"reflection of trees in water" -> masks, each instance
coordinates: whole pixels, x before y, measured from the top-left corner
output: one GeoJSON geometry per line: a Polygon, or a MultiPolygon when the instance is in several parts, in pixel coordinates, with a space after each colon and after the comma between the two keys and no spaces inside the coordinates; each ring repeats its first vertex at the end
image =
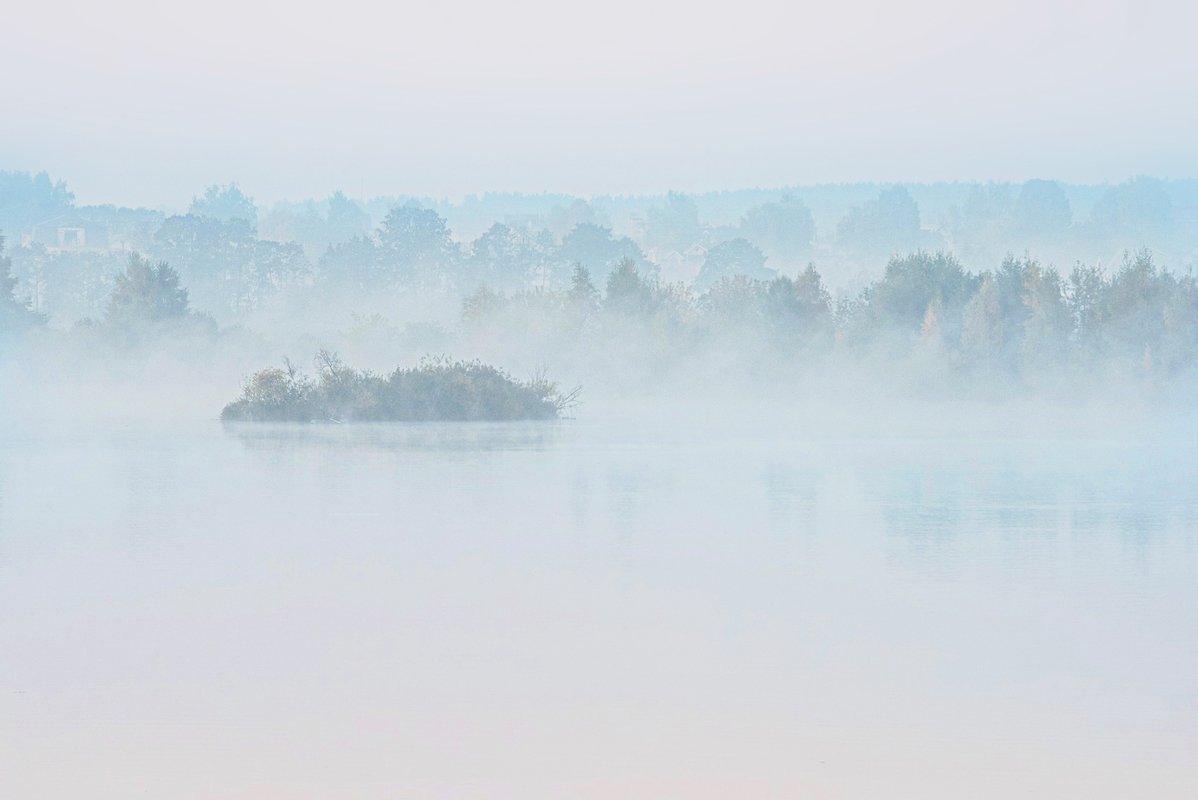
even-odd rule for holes
{"type": "Polygon", "coordinates": [[[482,423],[464,422],[442,423],[273,424],[265,423],[227,423],[223,425],[226,434],[240,442],[247,450],[259,454],[277,454],[289,451],[328,451],[333,454],[354,450],[484,453],[490,451],[546,450],[552,447],[560,428],[560,422],[542,422],[482,423]]]}
{"type": "Polygon", "coordinates": [[[1055,557],[1080,549],[1097,553],[1108,547],[1145,557],[1188,540],[1198,527],[1198,498],[1193,489],[1198,470],[1175,453],[1163,461],[1145,449],[1093,446],[1071,447],[1057,443],[1025,443],[1027,447],[990,454],[980,447],[976,457],[931,457],[926,463],[882,465],[868,470],[861,477],[868,497],[880,508],[890,540],[900,543],[895,556],[939,570],[983,552],[1007,564],[1050,569],[1055,557]]]}

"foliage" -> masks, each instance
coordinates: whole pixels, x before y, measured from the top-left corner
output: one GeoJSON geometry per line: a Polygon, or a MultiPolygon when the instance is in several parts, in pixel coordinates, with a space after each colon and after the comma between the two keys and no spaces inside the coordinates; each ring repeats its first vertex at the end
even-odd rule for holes
{"type": "Polygon", "coordinates": [[[258,239],[253,222],[240,217],[220,218],[190,214],[167,218],[155,235],[152,250],[153,255],[174,265],[204,308],[235,314],[250,311],[268,297],[286,288],[304,284],[311,270],[301,247],[294,243],[282,243],[258,239]]]}
{"type": "Polygon", "coordinates": [[[649,247],[662,247],[681,250],[697,242],[702,238],[703,230],[697,206],[692,198],[676,192],[669,192],[664,206],[652,206],[647,212],[645,239],[649,247]]]}
{"type": "Polygon", "coordinates": [[[654,285],[640,272],[633,258],[624,258],[609,275],[606,284],[604,308],[614,316],[626,318],[644,317],[652,313],[655,304],[654,285]]]}
{"type": "Polygon", "coordinates": [[[521,383],[497,368],[474,361],[453,361],[443,358],[424,359],[417,367],[399,368],[385,377],[346,366],[336,355],[322,350],[316,357],[318,375],[314,381],[286,362],[285,368],[266,368],[248,379],[241,397],[223,408],[222,419],[229,421],[476,421],[553,420],[576,402],[578,390],[562,394],[554,383],[539,375],[521,383]]]}
{"type": "Polygon", "coordinates": [[[1127,183],[1110,187],[1095,205],[1090,214],[1090,225],[1096,235],[1114,238],[1118,240],[1136,239],[1169,231],[1174,223],[1172,201],[1168,192],[1161,181],[1145,177],[1138,177],[1127,183]]]}
{"type": "Polygon", "coordinates": [[[245,195],[235,183],[224,186],[216,185],[209,186],[200,197],[193,198],[188,214],[194,216],[211,218],[223,222],[234,220],[241,220],[256,227],[257,219],[257,209],[252,198],[245,195]]]}
{"type": "Polygon", "coordinates": [[[1072,208],[1063,188],[1059,182],[1043,180],[1029,180],[1023,184],[1012,210],[1013,226],[1016,234],[1032,241],[1050,241],[1058,238],[1068,231],[1072,221],[1072,208]]]}
{"type": "Polygon", "coordinates": [[[392,209],[385,218],[379,231],[378,238],[386,261],[394,265],[401,274],[415,275],[428,272],[444,266],[457,253],[445,219],[432,210],[411,206],[400,206],[392,209]]]}
{"type": "Polygon", "coordinates": [[[569,311],[579,330],[591,319],[595,316],[600,307],[601,300],[599,292],[592,281],[589,271],[580,264],[575,264],[571,276],[570,286],[567,296],[567,304],[569,311]]]}
{"type": "Polygon", "coordinates": [[[838,240],[847,250],[865,255],[879,255],[910,250],[921,246],[923,241],[919,208],[906,188],[895,186],[882,191],[877,198],[849,210],[838,226],[838,240]]]}
{"type": "Polygon", "coordinates": [[[153,263],[135,252],[130,257],[128,266],[124,272],[116,276],[115,286],[106,312],[107,321],[112,324],[123,325],[133,325],[181,319],[188,315],[188,292],[181,284],[179,274],[165,262],[153,263]]]}
{"type": "Polygon", "coordinates": [[[810,210],[801,202],[787,195],[779,202],[757,205],[750,209],[740,221],[740,232],[744,238],[762,248],[772,258],[783,263],[792,262],[803,258],[810,253],[816,234],[816,226],[810,210]]]}
{"type": "Polygon", "coordinates": [[[505,224],[495,223],[472,243],[468,264],[469,272],[463,277],[467,281],[504,289],[517,289],[536,280],[535,271],[549,260],[552,243],[538,237],[532,237],[505,224]]]}
{"type": "Polygon", "coordinates": [[[27,303],[18,300],[15,293],[17,281],[12,275],[12,260],[5,255],[5,238],[0,234],[0,338],[22,332],[44,321],[42,317],[30,309],[27,303]]]}
{"type": "Polygon", "coordinates": [[[20,232],[38,223],[66,213],[73,207],[74,196],[63,181],[53,181],[46,172],[37,173],[0,171],[0,227],[11,232],[20,232]]]}
{"type": "Polygon", "coordinates": [[[740,276],[758,280],[772,278],[773,272],[765,267],[766,257],[757,247],[745,239],[738,238],[713,246],[707,254],[696,282],[701,287],[709,287],[721,279],[740,276]]]}
{"type": "Polygon", "coordinates": [[[966,272],[956,259],[945,253],[916,252],[910,255],[892,258],[888,264],[883,278],[874,285],[871,293],[870,308],[882,324],[895,327],[899,331],[918,331],[923,324],[929,308],[934,302],[940,304],[945,315],[955,324],[961,311],[979,284],[978,278],[966,272]]]}
{"type": "Polygon", "coordinates": [[[579,223],[563,239],[557,253],[558,260],[571,265],[581,264],[601,280],[605,280],[614,270],[628,262],[638,265],[645,260],[640,248],[628,237],[615,238],[610,228],[591,223],[579,223]]]}
{"type": "MultiPolygon", "coordinates": [[[[503,363],[556,363],[578,371],[596,364],[650,375],[700,364],[709,375],[755,362],[784,368],[828,356],[918,372],[933,365],[943,374],[1011,382],[1144,376],[1152,381],[1198,368],[1198,281],[1191,275],[1198,182],[1139,179],[1109,187],[1069,187],[1050,181],[961,185],[811,187],[803,191],[827,233],[817,238],[812,210],[786,193],[764,190],[643,198],[489,195],[456,202],[388,197],[360,204],[341,194],[267,210],[260,235],[254,202],[234,185],[209,187],[184,216],[105,206],[77,206],[65,185],[42,174],[0,173],[0,219],[18,220],[20,245],[0,261],[0,323],[6,332],[47,322],[61,328],[82,318],[103,318],[78,330],[119,344],[216,327],[192,307],[250,327],[315,312],[321,324],[377,313],[400,323],[358,324],[345,335],[360,345],[364,337],[410,352],[438,351],[455,342],[503,363]],[[817,258],[840,290],[834,300],[813,265],[794,275],[806,258],[817,258]],[[454,305],[462,311],[457,331],[427,325],[454,305]],[[1142,249],[1118,262],[1118,252],[1162,241],[1154,256],[1142,249]],[[921,249],[939,238],[948,246],[941,253],[921,249]],[[916,197],[931,210],[924,230],[916,197]],[[304,251],[324,254],[314,272],[304,251]],[[1075,265],[1058,273],[1051,262],[1075,265]],[[63,236],[78,227],[86,236],[63,236]]],[[[304,394],[298,378],[264,374],[259,391],[265,397],[285,386],[304,394]]],[[[312,386],[341,373],[325,362],[312,386]]],[[[337,404],[367,407],[331,390],[337,404]]]]}

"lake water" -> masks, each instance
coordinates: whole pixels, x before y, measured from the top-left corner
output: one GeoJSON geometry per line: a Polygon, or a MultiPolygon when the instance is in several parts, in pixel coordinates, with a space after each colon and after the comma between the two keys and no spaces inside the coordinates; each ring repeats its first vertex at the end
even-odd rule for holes
{"type": "Polygon", "coordinates": [[[1198,798],[1198,438],[1192,435],[932,435],[832,434],[799,424],[702,424],[695,419],[639,421],[634,417],[537,425],[223,427],[217,422],[9,426],[0,436],[0,798],[31,798],[830,798],[1198,798]]]}

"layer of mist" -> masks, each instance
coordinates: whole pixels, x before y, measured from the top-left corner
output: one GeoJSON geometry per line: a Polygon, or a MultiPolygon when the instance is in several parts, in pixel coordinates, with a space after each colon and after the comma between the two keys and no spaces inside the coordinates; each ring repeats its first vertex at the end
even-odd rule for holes
{"type": "Polygon", "coordinates": [[[483,362],[522,380],[540,376],[581,391],[583,416],[618,398],[642,397],[648,405],[725,396],[730,410],[759,398],[838,404],[864,394],[882,400],[993,402],[1032,398],[1055,403],[1183,403],[1192,389],[1198,342],[1198,286],[1191,271],[1198,244],[1198,188],[1191,182],[1142,178],[1107,187],[1069,186],[1046,180],[1010,185],[825,186],[636,198],[488,195],[454,203],[405,197],[352,199],[339,192],[324,200],[260,208],[235,185],[208,187],[184,213],[76,204],[67,186],[42,174],[0,173],[0,227],[9,237],[0,260],[0,365],[6,401],[37,413],[216,415],[259,371],[330,352],[353,366],[384,374],[431,357],[483,362]]]}
{"type": "Polygon", "coordinates": [[[261,208],[234,185],[212,187],[175,211],[76,205],[67,187],[41,174],[0,174],[0,544],[0,797],[321,798],[996,797],[1195,797],[1198,531],[1196,380],[1198,376],[1198,183],[1140,178],[1117,186],[1011,185],[826,186],[653,197],[330,198],[261,208]]]}

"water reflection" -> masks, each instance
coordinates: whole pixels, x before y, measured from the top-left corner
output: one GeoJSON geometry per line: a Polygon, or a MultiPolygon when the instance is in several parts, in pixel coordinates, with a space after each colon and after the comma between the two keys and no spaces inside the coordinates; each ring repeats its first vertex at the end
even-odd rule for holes
{"type": "Polygon", "coordinates": [[[890,537],[899,544],[894,556],[922,569],[950,573],[965,563],[982,559],[1033,575],[1066,559],[1073,563],[1115,547],[1124,566],[1148,567],[1149,563],[1192,545],[1198,526],[1198,468],[1189,448],[1120,442],[1070,441],[1048,442],[1010,441],[893,447],[859,470],[866,497],[880,508],[890,537]]]}
{"type": "Polygon", "coordinates": [[[813,438],[792,431],[570,422],[526,425],[203,426],[28,433],[0,445],[0,673],[0,752],[21,754],[4,776],[25,796],[129,797],[149,758],[157,767],[146,785],[159,797],[331,796],[388,797],[404,786],[423,796],[605,797],[818,795],[951,797],[986,774],[1000,796],[1026,796],[1051,785],[1047,796],[1126,796],[1128,774],[1147,797],[1198,789],[1191,767],[1198,708],[1198,467],[1186,442],[813,438]],[[219,753],[219,787],[178,777],[209,774],[219,753]],[[1031,785],[1010,764],[1046,769],[1031,785]]]}
{"type": "Polygon", "coordinates": [[[316,448],[369,448],[430,451],[543,450],[552,444],[563,422],[454,422],[456,423],[297,424],[222,423],[223,430],[253,451],[277,451],[281,445],[316,448]]]}

